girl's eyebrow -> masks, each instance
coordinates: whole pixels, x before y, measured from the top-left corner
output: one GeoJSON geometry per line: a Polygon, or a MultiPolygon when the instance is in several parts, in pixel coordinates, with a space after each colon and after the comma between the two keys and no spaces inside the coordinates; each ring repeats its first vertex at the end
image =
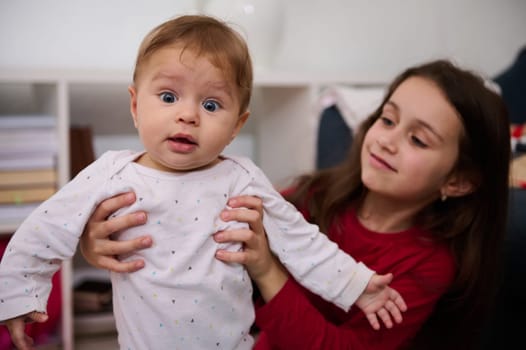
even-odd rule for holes
{"type": "MultiPolygon", "coordinates": [[[[444,138],[428,123],[422,120],[417,118],[417,120],[416,118],[417,124],[431,132],[434,135],[442,142],[444,142],[444,138]]],[[[388,100],[384,105],[384,107],[387,106],[391,107],[396,110],[397,114],[398,113],[400,112],[400,108],[394,101],[388,100]]]]}
{"type": "Polygon", "coordinates": [[[397,104],[394,102],[390,100],[388,100],[384,105],[384,107],[388,105],[395,109],[397,111],[399,111],[400,110],[397,104]]]}

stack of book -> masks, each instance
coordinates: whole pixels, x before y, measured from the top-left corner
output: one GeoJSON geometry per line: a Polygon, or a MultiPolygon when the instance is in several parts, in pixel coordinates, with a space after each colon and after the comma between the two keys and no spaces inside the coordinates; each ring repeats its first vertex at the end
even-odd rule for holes
{"type": "Polygon", "coordinates": [[[45,115],[18,115],[16,116],[0,116],[0,221],[4,227],[12,225],[15,229],[21,221],[43,201],[50,197],[57,190],[57,169],[56,165],[58,152],[58,140],[56,128],[56,118],[45,115]]]}

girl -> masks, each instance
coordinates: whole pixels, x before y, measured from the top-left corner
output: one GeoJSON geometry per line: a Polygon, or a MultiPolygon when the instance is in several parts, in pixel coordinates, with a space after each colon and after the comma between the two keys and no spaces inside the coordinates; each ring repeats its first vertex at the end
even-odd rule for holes
{"type": "MultiPolygon", "coordinates": [[[[241,197],[228,202],[231,207],[247,207],[253,210],[231,210],[223,213],[222,219],[248,222],[252,230],[221,231],[214,238],[219,242],[243,242],[245,250],[238,252],[218,251],[216,256],[223,261],[244,263],[261,293],[263,303],[256,311],[256,323],[261,332],[256,349],[332,349],[463,348],[474,347],[485,315],[494,295],[495,277],[506,223],[510,143],[509,126],[505,108],[500,97],[486,86],[481,78],[446,61],[441,60],[410,68],[397,77],[389,87],[381,105],[360,127],[348,158],[339,166],[302,177],[285,193],[309,221],[318,224],[340,248],[380,273],[392,271],[394,275],[391,287],[399,291],[407,303],[404,321],[392,329],[372,330],[363,314],[354,309],[344,313],[298,285],[271,254],[261,224],[261,203],[256,197],[241,197]]],[[[139,223],[133,216],[122,218],[119,222],[103,221],[109,212],[130,200],[122,197],[109,200],[105,209],[99,207],[82,242],[85,257],[94,265],[130,271],[139,267],[142,262],[124,265],[108,258],[114,249],[126,250],[147,246],[139,240],[119,244],[102,239],[114,230],[139,223]]]]}

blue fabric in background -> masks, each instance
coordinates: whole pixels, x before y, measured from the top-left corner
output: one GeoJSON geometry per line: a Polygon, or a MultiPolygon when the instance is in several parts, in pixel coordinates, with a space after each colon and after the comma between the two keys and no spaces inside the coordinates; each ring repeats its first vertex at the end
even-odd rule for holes
{"type": "Polygon", "coordinates": [[[493,79],[501,89],[502,97],[508,109],[511,123],[516,124],[526,123],[526,46],[520,52],[510,67],[493,79]]]}
{"type": "Polygon", "coordinates": [[[316,159],[316,169],[324,169],[338,164],[345,158],[352,142],[352,131],[347,125],[340,112],[336,106],[330,106],[322,111],[319,123],[317,144],[316,159]]]}

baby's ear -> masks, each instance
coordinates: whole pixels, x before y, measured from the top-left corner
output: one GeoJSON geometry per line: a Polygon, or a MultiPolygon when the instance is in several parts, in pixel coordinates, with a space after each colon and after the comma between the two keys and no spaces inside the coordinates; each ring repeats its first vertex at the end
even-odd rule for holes
{"type": "Polygon", "coordinates": [[[130,111],[134,122],[134,126],[137,127],[137,92],[135,86],[131,85],[128,87],[128,91],[130,95],[130,111]]]}
{"type": "Polygon", "coordinates": [[[471,193],[476,190],[477,186],[474,181],[467,176],[463,176],[458,174],[456,175],[452,175],[441,188],[441,195],[449,197],[460,197],[471,193]]]}
{"type": "Polygon", "coordinates": [[[248,111],[246,111],[238,117],[238,120],[235,128],[232,135],[231,140],[233,140],[237,135],[246,122],[250,114],[250,112],[248,111]]]}

